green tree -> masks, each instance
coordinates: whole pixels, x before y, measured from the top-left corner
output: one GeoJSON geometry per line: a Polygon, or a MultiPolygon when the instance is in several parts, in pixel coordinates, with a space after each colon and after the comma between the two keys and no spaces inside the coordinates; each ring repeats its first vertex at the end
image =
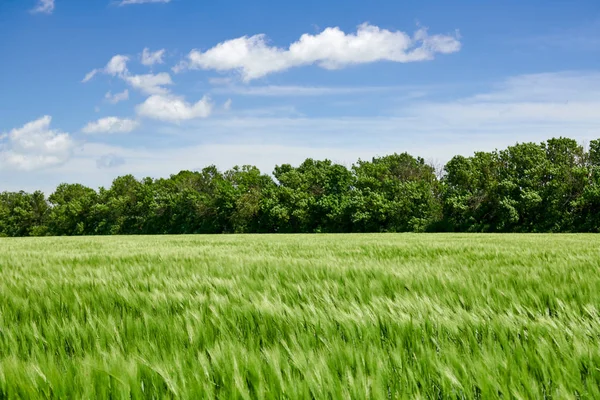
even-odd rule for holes
{"type": "Polygon", "coordinates": [[[274,194],[276,200],[269,213],[273,225],[277,226],[277,231],[284,232],[341,232],[348,231],[351,227],[350,213],[347,208],[349,195],[353,185],[353,177],[351,172],[345,167],[327,160],[318,161],[308,158],[297,168],[287,164],[275,167],[274,175],[278,183],[278,187],[274,194]]]}
{"type": "Polygon", "coordinates": [[[79,184],[69,184],[63,183],[58,186],[54,193],[49,196],[49,201],[52,207],[50,212],[49,229],[52,234],[60,236],[67,235],[83,235],[95,233],[90,223],[90,218],[92,215],[92,210],[98,199],[97,193],[92,189],[79,184]]]}
{"type": "Polygon", "coordinates": [[[357,190],[354,201],[353,221],[357,231],[391,231],[396,232],[425,230],[440,217],[440,207],[438,197],[439,187],[434,168],[426,163],[423,158],[416,158],[406,153],[374,158],[370,161],[359,160],[353,167],[353,171],[356,176],[356,181],[355,185],[357,190]]]}
{"type": "Polygon", "coordinates": [[[6,192],[0,193],[0,236],[7,236],[11,237],[24,236],[42,236],[47,234],[47,227],[49,208],[48,204],[43,193],[39,191],[30,194],[22,191],[20,192],[6,192]]]}

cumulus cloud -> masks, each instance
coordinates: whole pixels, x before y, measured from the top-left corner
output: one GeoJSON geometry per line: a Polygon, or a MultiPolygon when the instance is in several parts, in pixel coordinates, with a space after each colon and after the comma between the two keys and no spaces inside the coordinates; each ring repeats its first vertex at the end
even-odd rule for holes
{"type": "Polygon", "coordinates": [[[122,101],[128,100],[129,96],[129,92],[127,89],[120,93],[113,94],[109,91],[110,92],[106,93],[105,98],[109,103],[114,104],[118,103],[122,101]]]}
{"type": "Polygon", "coordinates": [[[111,58],[111,59],[105,67],[100,69],[95,69],[86,74],[82,82],[87,82],[92,79],[95,75],[99,73],[103,73],[114,76],[123,76],[128,73],[127,64],[129,57],[124,55],[117,55],[111,58]]]}
{"type": "Polygon", "coordinates": [[[129,57],[121,55],[118,55],[113,57],[105,67],[105,73],[115,76],[116,75],[122,75],[127,73],[127,62],[129,61],[129,57]]]}
{"type": "MultiPolygon", "coordinates": [[[[131,75],[127,67],[129,56],[119,55],[115,55],[104,68],[91,70],[81,82],[87,82],[93,78],[96,74],[101,73],[118,77],[124,81],[133,88],[140,91],[145,94],[166,94],[170,91],[163,86],[173,84],[170,74],[165,72],[154,74],[131,75]]],[[[116,102],[128,99],[129,94],[124,92],[114,96],[121,96],[117,98],[110,98],[116,102]]]]}
{"type": "Polygon", "coordinates": [[[141,58],[142,65],[151,66],[155,64],[160,64],[164,63],[164,62],[163,58],[165,53],[165,49],[162,49],[155,52],[150,52],[149,48],[144,48],[141,58]]]}
{"type": "Polygon", "coordinates": [[[3,138],[4,142],[0,144],[0,166],[7,169],[12,169],[28,171],[60,165],[67,161],[71,156],[74,144],[69,134],[50,129],[51,119],[50,115],[44,117],[26,124],[22,127],[13,129],[3,138]]]}
{"type": "Polygon", "coordinates": [[[38,0],[38,2],[36,6],[31,11],[31,12],[36,13],[43,13],[50,14],[54,11],[55,5],[55,0],[38,0]]]}
{"type": "Polygon", "coordinates": [[[170,122],[180,122],[182,121],[208,117],[212,111],[212,104],[209,98],[205,96],[200,100],[193,104],[186,102],[182,97],[171,95],[162,95],[158,94],[151,96],[143,103],[135,107],[138,115],[149,118],[170,122]]]}
{"type": "Polygon", "coordinates": [[[132,87],[146,94],[164,94],[168,93],[168,90],[162,86],[173,84],[171,77],[168,73],[163,72],[155,75],[151,74],[125,76],[123,79],[132,87]]]}
{"type": "Polygon", "coordinates": [[[128,119],[123,119],[116,117],[106,117],[93,122],[88,123],[82,130],[83,133],[91,134],[102,133],[128,133],[134,130],[139,126],[139,122],[134,120],[128,119]]]}
{"type": "Polygon", "coordinates": [[[118,4],[121,6],[126,5],[137,4],[156,3],[168,3],[172,0],[123,0],[118,4]]]}
{"type": "Polygon", "coordinates": [[[337,27],[328,28],[316,35],[304,34],[286,49],[268,45],[266,35],[245,36],[223,42],[206,51],[192,50],[185,61],[173,68],[176,73],[186,69],[198,69],[224,71],[239,71],[244,81],[250,81],[276,72],[280,72],[295,67],[314,64],[326,69],[339,69],[350,65],[386,61],[403,63],[430,60],[437,54],[447,54],[459,51],[462,46],[457,35],[429,35],[425,28],[418,30],[412,37],[402,31],[391,31],[364,23],[358,27],[357,32],[347,34],[337,27]]]}

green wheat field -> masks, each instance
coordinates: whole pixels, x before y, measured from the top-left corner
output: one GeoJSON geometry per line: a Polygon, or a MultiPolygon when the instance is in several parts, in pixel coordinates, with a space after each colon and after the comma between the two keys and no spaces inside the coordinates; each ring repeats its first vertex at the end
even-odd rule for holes
{"type": "Polygon", "coordinates": [[[112,237],[0,239],[0,398],[78,398],[91,399],[170,398],[195,399],[207,398],[374,399],[407,398],[522,398],[600,398],[600,235],[373,234],[369,235],[288,235],[112,237]]]}

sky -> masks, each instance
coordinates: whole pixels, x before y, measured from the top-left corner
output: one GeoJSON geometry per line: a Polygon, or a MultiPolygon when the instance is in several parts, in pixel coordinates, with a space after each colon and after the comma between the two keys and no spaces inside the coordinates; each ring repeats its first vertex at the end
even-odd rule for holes
{"type": "Polygon", "coordinates": [[[42,190],[50,194],[59,183],[81,183],[94,188],[108,187],[117,175],[165,177],[183,170],[196,170],[214,164],[222,170],[245,164],[256,165],[266,174],[282,163],[300,164],[305,158],[328,159],[350,167],[356,160],[406,151],[440,167],[456,154],[467,155],[529,141],[540,142],[552,137],[567,136],[583,143],[600,137],[600,2],[596,0],[560,1],[544,0],[464,1],[358,0],[299,1],[229,0],[0,0],[0,191],[42,190]]]}

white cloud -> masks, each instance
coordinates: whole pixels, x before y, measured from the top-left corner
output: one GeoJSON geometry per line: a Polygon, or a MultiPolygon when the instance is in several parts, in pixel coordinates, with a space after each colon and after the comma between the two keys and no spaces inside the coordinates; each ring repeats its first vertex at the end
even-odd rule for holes
{"type": "Polygon", "coordinates": [[[148,48],[144,48],[141,58],[142,65],[151,66],[155,64],[160,64],[164,63],[163,58],[165,53],[165,49],[162,49],[155,52],[150,52],[148,48]]]}
{"type": "Polygon", "coordinates": [[[38,0],[36,7],[34,7],[31,11],[31,12],[36,13],[43,13],[50,14],[54,11],[55,5],[55,1],[53,0],[38,0]]]}
{"type": "Polygon", "coordinates": [[[83,83],[87,82],[93,78],[97,73],[103,73],[114,76],[123,76],[128,73],[127,64],[129,60],[128,56],[121,55],[117,55],[111,58],[111,59],[105,67],[101,69],[95,69],[86,74],[86,75],[82,81],[83,83]]]}
{"type": "Polygon", "coordinates": [[[129,92],[126,88],[123,92],[114,94],[114,96],[110,91],[106,93],[105,98],[109,103],[114,104],[124,101],[129,99],[129,92]]]}
{"type": "Polygon", "coordinates": [[[129,57],[121,55],[118,55],[113,57],[105,67],[105,72],[113,76],[120,75],[127,73],[127,62],[129,61],[129,57]]]}
{"type": "Polygon", "coordinates": [[[83,133],[91,134],[102,133],[128,133],[134,130],[139,126],[139,122],[134,120],[128,119],[123,119],[116,117],[106,117],[93,122],[88,123],[82,130],[83,133]]]}
{"type": "Polygon", "coordinates": [[[520,101],[525,100],[539,102],[564,102],[576,100],[597,100],[598,96],[592,89],[600,88],[600,72],[562,72],[558,73],[544,73],[521,75],[509,78],[494,87],[490,92],[476,95],[471,98],[478,101],[520,101]]]}
{"type": "Polygon", "coordinates": [[[97,168],[102,169],[106,169],[115,168],[121,166],[125,164],[125,159],[122,157],[112,153],[108,154],[102,156],[96,160],[96,164],[97,168]]]}
{"type": "Polygon", "coordinates": [[[45,116],[37,120],[27,123],[23,127],[14,129],[4,136],[5,142],[0,144],[0,167],[8,169],[12,169],[28,171],[38,169],[52,167],[62,164],[68,160],[73,150],[74,144],[69,134],[50,129],[50,125],[52,118],[49,116],[45,116]]]}
{"type": "Polygon", "coordinates": [[[137,4],[156,3],[168,3],[172,0],[123,0],[118,4],[121,6],[126,5],[137,4]]]}
{"type": "Polygon", "coordinates": [[[129,60],[129,56],[119,55],[115,55],[103,69],[95,69],[89,72],[84,78],[82,82],[86,82],[92,79],[97,73],[103,73],[114,76],[117,76],[135,89],[140,91],[145,94],[166,94],[170,91],[162,86],[173,84],[170,74],[165,72],[154,74],[131,75],[127,67],[127,63],[129,60]]]}
{"type": "Polygon", "coordinates": [[[212,111],[212,104],[209,98],[205,96],[199,101],[194,104],[187,103],[182,97],[171,95],[152,95],[143,103],[135,107],[138,115],[149,118],[170,122],[179,122],[194,119],[208,117],[212,111]]]}
{"type": "Polygon", "coordinates": [[[228,77],[211,77],[213,78],[209,78],[209,83],[212,85],[218,86],[223,85],[228,85],[232,83],[232,79],[228,77]]]}
{"type": "Polygon", "coordinates": [[[337,27],[328,28],[316,35],[303,34],[298,41],[291,44],[288,49],[284,49],[268,45],[266,35],[262,34],[237,38],[223,42],[204,52],[193,50],[189,53],[186,60],[175,67],[173,71],[178,72],[187,68],[223,71],[239,71],[244,81],[249,81],[295,67],[314,64],[326,69],[339,69],[350,65],[383,61],[390,61],[402,63],[429,60],[433,59],[436,53],[447,54],[459,51],[461,46],[458,35],[429,35],[425,29],[420,29],[411,37],[405,33],[398,31],[394,32],[364,23],[359,26],[356,33],[346,34],[337,27]]]}
{"type": "MultiPolygon", "coordinates": [[[[359,158],[368,159],[374,156],[406,151],[411,154],[444,162],[456,154],[469,155],[478,150],[487,151],[526,141],[540,142],[552,137],[567,136],[582,142],[600,137],[600,113],[592,111],[600,109],[600,72],[568,72],[516,76],[462,98],[448,98],[445,87],[440,88],[445,100],[430,94],[426,101],[389,102],[387,96],[383,103],[383,108],[395,107],[393,115],[337,116],[314,117],[298,115],[279,101],[280,110],[246,110],[235,107],[228,113],[215,114],[213,118],[190,120],[177,124],[148,124],[144,143],[128,143],[118,146],[88,142],[63,165],[52,169],[42,169],[34,174],[16,171],[2,176],[5,190],[42,189],[50,191],[60,182],[80,182],[89,186],[109,185],[115,176],[131,173],[138,177],[166,177],[183,169],[192,169],[214,164],[223,170],[238,164],[255,164],[265,172],[271,172],[276,164],[287,163],[298,164],[307,157],[331,159],[349,166],[359,158]],[[128,164],[98,167],[98,160],[109,153],[125,160],[128,164]]],[[[324,115],[331,98],[317,99],[314,104],[323,106],[318,115],[324,115]]],[[[435,87],[426,86],[427,93],[435,93],[435,87]]],[[[104,164],[111,165],[110,159],[104,159],[104,164]]]]}
{"type": "Polygon", "coordinates": [[[554,51],[558,48],[563,51],[597,51],[600,47],[600,19],[596,18],[565,29],[560,27],[554,28],[551,33],[544,33],[540,35],[528,36],[516,36],[513,44],[518,45],[535,46],[540,50],[545,50],[554,51]]]}
{"type": "MultiPolygon", "coordinates": [[[[597,95],[600,90],[600,72],[570,72],[516,76],[486,90],[466,97],[435,101],[435,97],[405,100],[394,105],[394,109],[390,110],[390,99],[386,97],[387,115],[367,116],[312,117],[282,110],[269,113],[258,110],[237,109],[224,117],[197,121],[181,126],[169,126],[164,133],[195,135],[199,132],[208,132],[220,142],[240,145],[262,143],[296,146],[366,149],[382,154],[397,151],[408,151],[416,155],[446,161],[455,154],[468,155],[477,150],[492,150],[525,141],[539,142],[553,137],[566,136],[583,142],[600,137],[600,100],[597,95]]],[[[434,91],[433,87],[427,87],[428,92],[434,91]]],[[[329,99],[324,99],[323,104],[329,104],[329,99]]]]}
{"type": "MultiPolygon", "coordinates": [[[[555,136],[557,131],[567,127],[575,134],[580,134],[584,128],[587,132],[592,126],[600,126],[600,100],[596,94],[600,89],[600,73],[577,73],[567,72],[524,75],[510,78],[498,85],[491,91],[449,102],[428,102],[412,105],[406,111],[418,118],[428,118],[432,121],[438,121],[449,130],[461,126],[465,129],[479,129],[483,132],[487,130],[504,131],[525,134],[532,130],[543,128],[547,130],[549,137],[555,136]]],[[[562,135],[570,135],[567,130],[562,135]]],[[[600,136],[600,129],[596,129],[598,135],[600,136]]]]}
{"type": "Polygon", "coordinates": [[[267,117],[276,118],[291,118],[306,117],[306,115],[299,111],[295,106],[289,105],[279,105],[277,106],[271,106],[255,107],[240,109],[236,110],[234,117],[235,119],[240,118],[263,118],[267,117]]]}
{"type": "Polygon", "coordinates": [[[312,86],[292,86],[267,85],[263,86],[233,86],[214,88],[211,92],[218,93],[229,93],[247,96],[282,97],[289,96],[317,96],[336,95],[351,94],[370,93],[405,90],[411,89],[407,87],[385,86],[328,87],[312,86]]]}
{"type": "Polygon", "coordinates": [[[82,81],[83,83],[87,82],[93,78],[97,73],[101,71],[102,70],[94,69],[86,74],[82,81]]]}
{"type": "Polygon", "coordinates": [[[163,72],[155,75],[151,74],[124,76],[123,78],[130,86],[146,94],[167,94],[169,90],[162,86],[173,84],[171,77],[168,73],[163,72]]]}
{"type": "Polygon", "coordinates": [[[231,109],[232,103],[232,99],[229,99],[224,103],[223,108],[223,109],[227,111],[231,109]]]}

